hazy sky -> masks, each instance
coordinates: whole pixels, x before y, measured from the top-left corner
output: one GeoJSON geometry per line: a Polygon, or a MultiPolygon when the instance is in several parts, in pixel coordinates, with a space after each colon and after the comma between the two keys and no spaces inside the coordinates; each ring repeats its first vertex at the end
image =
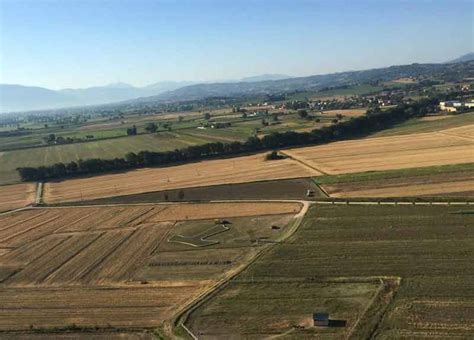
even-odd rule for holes
{"type": "Polygon", "coordinates": [[[474,50],[473,26],[474,18],[474,1],[451,0],[447,1],[353,1],[262,1],[186,1],[182,0],[168,1],[138,0],[134,1],[66,0],[48,1],[0,0],[0,82],[40,86],[55,88],[96,86],[118,81],[142,85],[164,80],[208,80],[238,78],[266,73],[280,73],[298,76],[417,62],[442,62],[474,50]]]}

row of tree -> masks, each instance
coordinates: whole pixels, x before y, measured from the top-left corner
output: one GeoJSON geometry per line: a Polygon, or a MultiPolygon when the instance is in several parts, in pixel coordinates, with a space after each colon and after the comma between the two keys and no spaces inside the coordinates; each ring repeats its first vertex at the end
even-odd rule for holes
{"type": "Polygon", "coordinates": [[[432,107],[438,103],[438,98],[424,99],[411,104],[403,104],[385,111],[369,111],[367,115],[359,117],[343,122],[308,132],[295,132],[291,131],[280,133],[272,133],[261,138],[253,137],[244,142],[221,143],[221,142],[191,146],[173,151],[161,152],[142,151],[138,153],[129,153],[123,158],[118,158],[110,160],[102,159],[94,159],[74,161],[66,164],[58,163],[51,166],[34,167],[25,167],[17,169],[23,181],[42,181],[61,178],[111,172],[143,167],[156,166],[163,166],[206,159],[231,156],[248,153],[253,153],[265,150],[274,150],[287,147],[315,145],[345,139],[365,136],[377,131],[388,128],[396,124],[412,118],[423,116],[428,113],[428,108],[432,107]]]}

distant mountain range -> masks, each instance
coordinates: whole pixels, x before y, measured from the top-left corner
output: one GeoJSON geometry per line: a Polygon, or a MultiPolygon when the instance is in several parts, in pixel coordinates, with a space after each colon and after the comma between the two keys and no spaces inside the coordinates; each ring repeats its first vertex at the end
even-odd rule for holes
{"type": "Polygon", "coordinates": [[[362,71],[353,71],[303,77],[293,77],[281,74],[268,74],[234,80],[211,83],[201,82],[185,82],[165,81],[142,87],[137,87],[124,83],[118,83],[102,86],[79,89],[52,90],[39,87],[5,84],[0,84],[0,112],[31,111],[31,110],[50,109],[125,102],[130,103],[144,103],[162,101],[191,100],[215,96],[219,97],[226,96],[268,94],[302,90],[316,90],[330,86],[337,86],[381,80],[388,80],[403,77],[416,76],[440,73],[446,78],[450,75],[460,77],[474,76],[472,67],[460,68],[455,65],[474,60],[474,53],[469,53],[446,63],[436,64],[416,64],[396,66],[362,71]]]}
{"type": "MultiPolygon", "coordinates": [[[[45,109],[104,104],[118,102],[135,98],[154,96],[162,93],[198,83],[199,82],[183,81],[179,82],[173,81],[162,81],[143,87],[135,87],[126,83],[115,83],[102,86],[93,87],[78,89],[73,89],[51,90],[46,88],[8,84],[0,84],[0,112],[23,111],[45,109]]],[[[266,74],[266,75],[244,78],[240,80],[231,80],[228,82],[251,82],[289,78],[291,76],[276,74],[266,74]]]]}
{"type": "Polygon", "coordinates": [[[72,89],[52,90],[44,88],[9,84],[0,84],[0,112],[17,111],[22,111],[44,109],[102,104],[111,103],[141,97],[153,96],[168,91],[174,90],[181,87],[193,84],[196,82],[177,82],[167,81],[157,83],[144,87],[137,87],[124,83],[118,83],[102,86],[79,89],[72,89]]]}
{"type": "Polygon", "coordinates": [[[292,78],[291,76],[280,74],[266,74],[257,76],[243,78],[238,82],[254,82],[263,81],[276,80],[280,80],[285,79],[292,78]]]}
{"type": "Polygon", "coordinates": [[[474,52],[472,52],[461,56],[453,60],[446,62],[449,63],[458,63],[462,62],[473,61],[474,59],[474,52]]]}
{"type": "Polygon", "coordinates": [[[313,76],[251,82],[236,82],[201,84],[190,85],[154,96],[134,99],[126,102],[129,104],[152,104],[158,102],[169,102],[181,100],[196,100],[208,97],[225,97],[255,95],[264,95],[297,91],[311,91],[320,90],[324,88],[359,84],[364,83],[381,82],[408,77],[433,76],[448,81],[455,81],[474,76],[474,62],[467,62],[458,63],[428,64],[411,64],[359,71],[352,71],[313,76]]]}

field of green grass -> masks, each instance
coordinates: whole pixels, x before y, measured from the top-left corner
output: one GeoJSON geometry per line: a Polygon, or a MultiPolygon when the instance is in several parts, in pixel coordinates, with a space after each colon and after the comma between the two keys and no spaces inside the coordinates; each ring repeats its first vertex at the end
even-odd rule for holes
{"type": "MultiPolygon", "coordinates": [[[[44,135],[40,133],[25,136],[7,137],[1,137],[0,158],[2,165],[0,169],[0,185],[19,181],[19,177],[15,169],[19,167],[33,167],[49,165],[59,162],[67,162],[93,158],[111,159],[125,156],[127,152],[152,151],[165,151],[183,148],[188,146],[213,142],[223,142],[244,141],[255,134],[255,129],[259,128],[262,134],[312,127],[324,126],[324,122],[331,120],[331,116],[323,117],[321,123],[300,119],[294,114],[280,115],[281,124],[277,125],[263,126],[259,117],[243,119],[240,115],[219,114],[212,118],[213,121],[222,121],[231,122],[231,126],[227,128],[216,129],[212,128],[200,129],[196,128],[204,121],[202,116],[186,119],[181,122],[174,120],[172,126],[172,131],[166,131],[162,125],[155,134],[140,134],[136,136],[125,136],[125,127],[110,126],[106,123],[97,126],[91,125],[91,130],[82,127],[61,132],[56,136],[83,137],[89,134],[93,135],[98,139],[79,143],[43,146],[34,148],[28,146],[40,144],[44,135]],[[23,149],[5,150],[12,147],[27,147],[23,149]]],[[[143,129],[144,123],[135,118],[138,128],[143,129]]],[[[143,120],[150,119],[146,117],[142,117],[143,120]]]]}
{"type": "Polygon", "coordinates": [[[366,84],[359,85],[353,86],[346,89],[337,89],[325,91],[319,91],[309,98],[315,99],[333,96],[342,96],[363,95],[368,94],[374,92],[380,91],[384,88],[379,86],[374,86],[366,84]]]}
{"type": "MultiPolygon", "coordinates": [[[[0,151],[4,151],[22,148],[27,148],[44,144],[44,138],[54,133],[56,137],[71,138],[79,138],[83,139],[90,134],[97,140],[126,136],[126,130],[134,125],[137,127],[138,133],[145,133],[145,126],[149,123],[153,122],[158,124],[158,132],[169,131],[165,124],[171,125],[172,130],[178,130],[196,127],[204,121],[202,113],[196,112],[183,113],[181,122],[179,119],[180,113],[170,114],[146,115],[145,116],[137,115],[126,116],[121,119],[116,118],[114,119],[96,118],[89,121],[75,124],[67,124],[63,125],[51,124],[46,129],[43,125],[19,124],[23,127],[31,129],[28,133],[20,136],[0,137],[0,151]]],[[[242,119],[239,117],[226,118],[232,112],[223,112],[227,110],[220,110],[213,114],[213,120],[237,121],[242,119]]],[[[7,127],[0,131],[6,131],[15,130],[15,128],[7,127]]]]}
{"type": "Polygon", "coordinates": [[[251,281],[240,281],[236,280],[229,284],[212,299],[205,303],[190,316],[187,325],[195,334],[199,334],[202,339],[241,337],[247,339],[258,339],[285,334],[290,338],[307,338],[311,337],[340,338],[353,327],[376,293],[379,286],[378,282],[327,282],[283,281],[279,282],[251,281]],[[331,323],[332,327],[313,327],[312,314],[318,312],[330,312],[331,323]]]}
{"type": "MultiPolygon", "coordinates": [[[[395,298],[388,306],[384,317],[372,324],[360,325],[362,331],[376,334],[378,338],[446,337],[456,335],[465,339],[474,332],[474,274],[472,270],[472,259],[474,255],[474,216],[471,210],[457,207],[403,206],[318,206],[311,207],[297,233],[283,243],[277,245],[261,257],[239,276],[236,280],[254,280],[258,282],[276,282],[287,280],[360,280],[377,277],[401,277],[401,283],[395,298]]],[[[240,327],[245,328],[245,323],[249,322],[249,328],[255,327],[251,318],[245,318],[246,314],[253,316],[261,314],[264,319],[270,313],[265,303],[259,303],[257,299],[248,298],[248,303],[228,303],[235,300],[235,296],[253,297],[254,285],[240,285],[237,290],[234,285],[224,289],[215,299],[211,299],[208,304],[217,308],[204,307],[203,314],[216,312],[226,306],[226,313],[219,318],[220,324],[234,324],[233,316],[240,315],[240,327]]],[[[312,299],[305,289],[299,290],[295,288],[290,294],[283,288],[272,302],[273,308],[284,312],[304,299],[312,299]]],[[[332,295],[331,299],[337,299],[345,296],[345,289],[332,295]]],[[[336,313],[339,304],[325,306],[330,313],[336,313]]],[[[318,306],[319,297],[315,297],[313,306],[318,306]]],[[[199,325],[199,317],[193,324],[199,325]]]]}
{"type": "Polygon", "coordinates": [[[76,161],[80,159],[100,158],[111,159],[118,157],[124,157],[127,152],[137,152],[145,150],[154,151],[164,151],[215,141],[216,139],[211,139],[204,136],[195,136],[170,132],[164,132],[156,134],[149,134],[79,143],[69,144],[0,152],[0,185],[19,181],[19,177],[16,168],[19,167],[50,165],[59,162],[65,162],[76,161]]]}

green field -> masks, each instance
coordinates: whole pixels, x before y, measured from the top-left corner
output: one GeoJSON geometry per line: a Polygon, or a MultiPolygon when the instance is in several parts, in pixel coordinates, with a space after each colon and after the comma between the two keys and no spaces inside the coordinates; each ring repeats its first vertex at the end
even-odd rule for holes
{"type": "MultiPolygon", "coordinates": [[[[125,132],[125,127],[119,127],[97,126],[91,130],[84,130],[80,128],[59,134],[58,135],[74,137],[82,137],[88,134],[92,134],[100,139],[86,142],[25,148],[16,150],[0,151],[0,161],[2,166],[0,170],[0,185],[19,181],[19,177],[15,169],[19,167],[33,167],[49,165],[60,162],[76,161],[80,159],[101,158],[105,159],[122,158],[129,152],[150,151],[167,151],[204,143],[244,141],[255,134],[257,127],[261,134],[265,134],[305,128],[316,128],[322,126],[334,117],[324,116],[319,123],[298,118],[296,114],[280,114],[280,125],[262,126],[262,118],[256,117],[244,119],[235,114],[230,116],[224,115],[215,116],[212,120],[217,122],[222,121],[231,122],[231,126],[227,128],[211,128],[201,129],[195,128],[203,122],[202,116],[187,119],[180,122],[173,122],[172,131],[167,131],[161,126],[156,134],[140,134],[136,136],[123,136],[125,132]]],[[[33,135],[10,137],[1,137],[0,141],[2,142],[0,149],[4,148],[29,146],[41,143],[43,134],[31,134],[33,135]]],[[[271,117],[266,119],[270,121],[271,117]]]]}
{"type": "Polygon", "coordinates": [[[107,139],[87,142],[62,145],[58,145],[20,150],[0,152],[0,161],[1,165],[0,174],[0,184],[4,184],[19,181],[19,177],[16,168],[20,167],[50,165],[59,162],[65,162],[76,161],[80,159],[98,158],[111,159],[118,157],[124,157],[127,152],[137,152],[146,150],[151,151],[166,151],[184,147],[216,141],[215,137],[212,139],[204,137],[168,132],[162,133],[141,135],[119,138],[107,139]]]}
{"type": "Polygon", "coordinates": [[[366,84],[362,84],[360,85],[353,86],[346,89],[336,89],[325,91],[320,91],[309,98],[314,99],[333,96],[346,96],[359,95],[363,95],[383,90],[383,87],[378,86],[374,86],[366,84]]]}
{"type": "Polygon", "coordinates": [[[357,323],[356,322],[377,292],[380,283],[374,282],[298,282],[284,281],[278,282],[240,281],[236,280],[229,284],[211,300],[203,305],[190,315],[187,326],[203,339],[239,337],[249,339],[258,339],[285,334],[290,338],[307,338],[312,337],[339,338],[357,323]],[[331,323],[332,327],[312,327],[312,313],[318,311],[330,311],[331,323]]]}
{"type": "MultiPolygon", "coordinates": [[[[377,277],[401,277],[401,284],[395,297],[388,307],[384,317],[371,324],[371,319],[364,318],[360,330],[376,334],[376,338],[408,338],[433,336],[440,338],[456,335],[465,339],[474,332],[474,274],[472,270],[472,259],[474,255],[474,215],[469,213],[472,209],[461,209],[456,207],[384,206],[318,206],[311,208],[296,234],[285,242],[274,247],[239,276],[236,280],[252,280],[268,283],[290,280],[361,280],[377,277]]],[[[231,317],[240,316],[241,329],[245,329],[245,322],[249,322],[249,329],[255,326],[251,320],[238,315],[261,315],[266,316],[270,313],[264,303],[259,303],[258,299],[251,299],[246,303],[229,303],[235,296],[252,297],[255,285],[240,285],[237,290],[231,285],[207,303],[217,309],[210,309],[214,313],[225,305],[227,311],[219,319],[220,324],[230,325],[234,321],[231,317]]],[[[305,289],[300,291],[295,288],[287,300],[287,293],[281,297],[275,295],[275,308],[285,310],[307,298],[305,289]]],[[[337,304],[325,306],[328,311],[337,315],[341,312],[337,304]]],[[[196,310],[197,315],[205,315],[210,312],[205,305],[203,310],[196,310]]],[[[279,328],[281,334],[291,330],[291,324],[279,328]]],[[[192,325],[201,325],[203,320],[198,317],[192,321],[192,325]]],[[[345,291],[330,296],[336,299],[344,297],[345,291]]],[[[319,297],[315,297],[314,306],[318,306],[319,297]]],[[[382,302],[375,302],[375,307],[382,302]]]]}

